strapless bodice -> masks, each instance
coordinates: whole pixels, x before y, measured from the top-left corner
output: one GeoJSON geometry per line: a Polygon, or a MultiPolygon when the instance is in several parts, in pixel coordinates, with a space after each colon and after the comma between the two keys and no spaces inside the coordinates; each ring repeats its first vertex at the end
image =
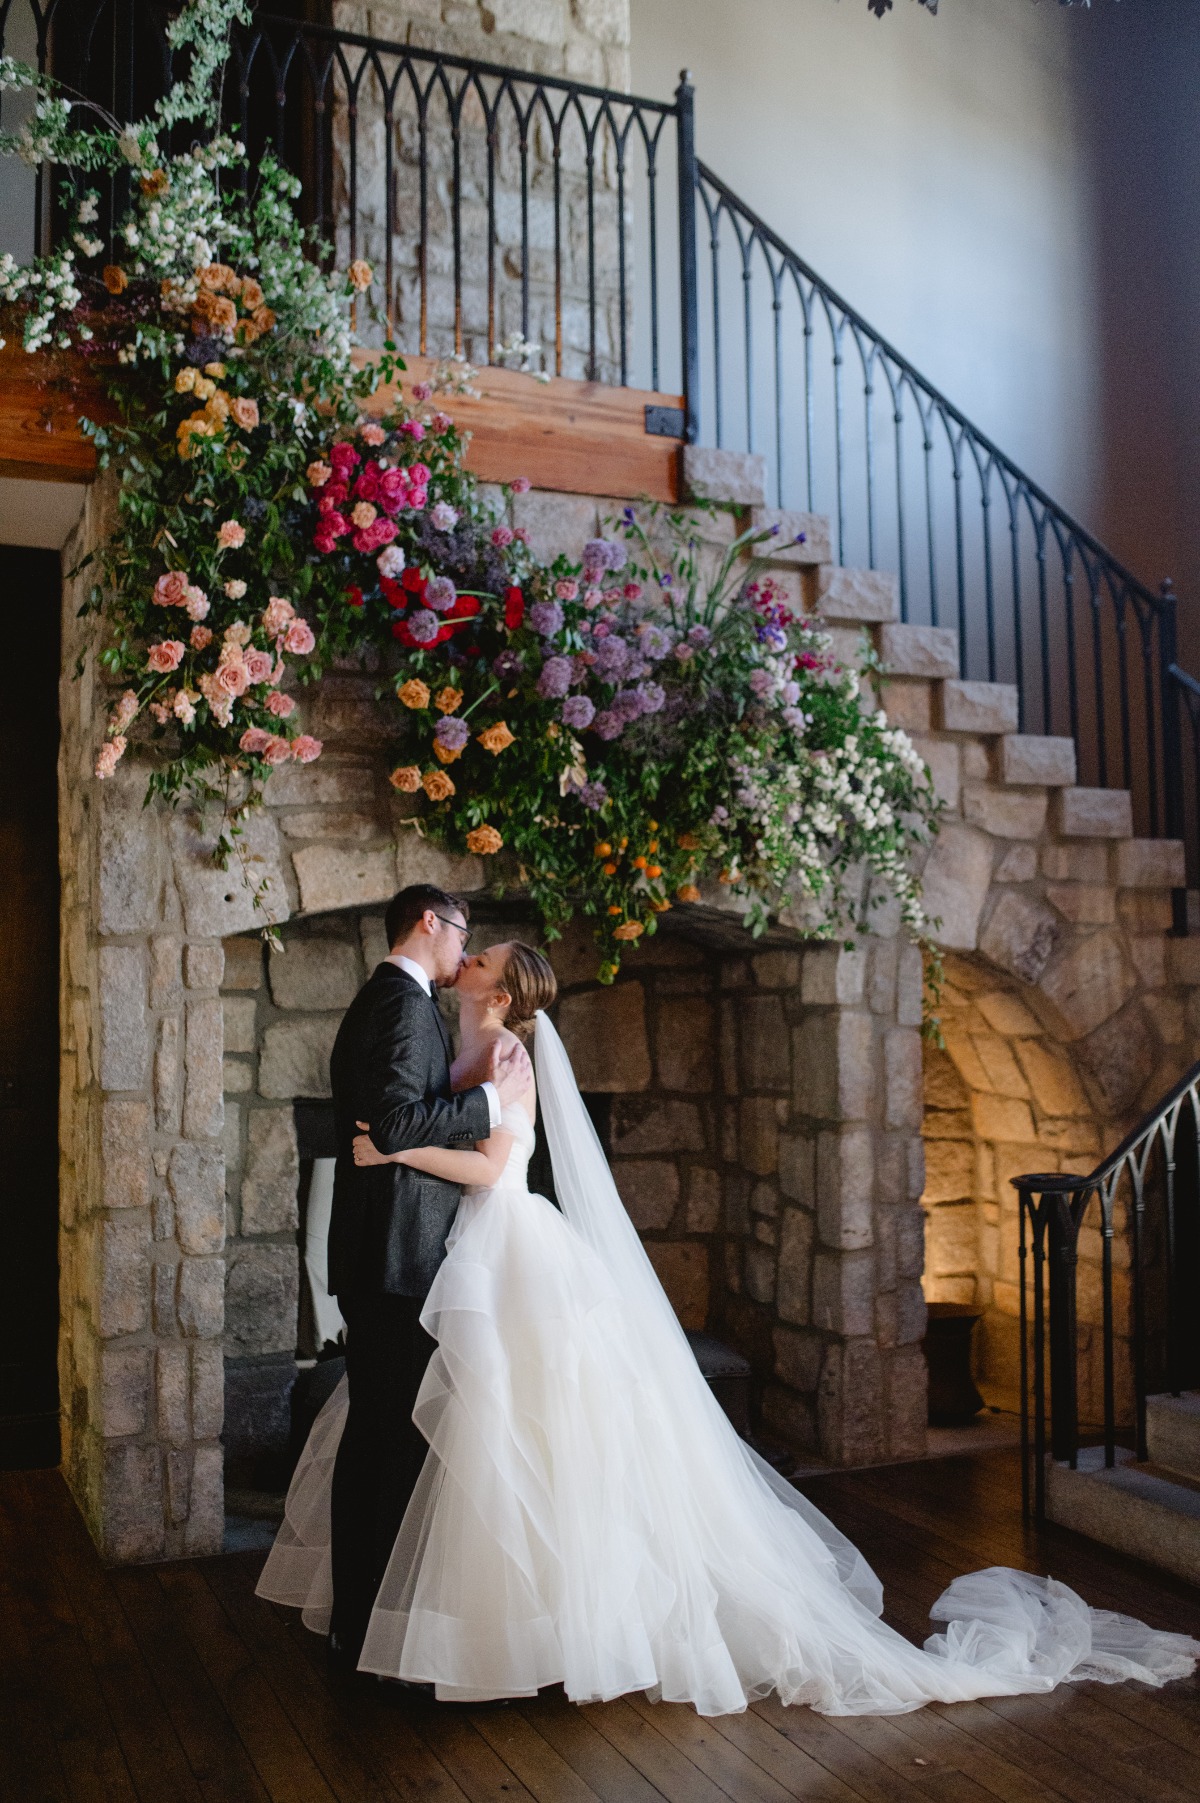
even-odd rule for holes
{"type": "Polygon", "coordinates": [[[527,1174],[529,1162],[534,1150],[536,1136],[534,1127],[524,1107],[515,1103],[502,1106],[500,1128],[513,1134],[513,1142],[503,1171],[494,1186],[473,1186],[464,1192],[464,1196],[474,1196],[485,1193],[486,1188],[527,1190],[527,1174]]]}

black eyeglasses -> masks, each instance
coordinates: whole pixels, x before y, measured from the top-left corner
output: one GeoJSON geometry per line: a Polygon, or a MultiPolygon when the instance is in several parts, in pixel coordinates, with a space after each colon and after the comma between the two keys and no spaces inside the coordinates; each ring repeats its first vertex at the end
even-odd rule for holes
{"type": "Polygon", "coordinates": [[[472,930],[460,923],[443,916],[435,914],[435,918],[455,928],[463,935],[462,944],[465,949],[472,935],[472,930]]]}

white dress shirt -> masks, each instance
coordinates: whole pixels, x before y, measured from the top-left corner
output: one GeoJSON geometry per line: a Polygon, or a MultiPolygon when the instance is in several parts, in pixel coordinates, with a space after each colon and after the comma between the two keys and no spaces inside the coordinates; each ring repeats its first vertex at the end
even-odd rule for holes
{"type": "MultiPolygon", "coordinates": [[[[429,975],[417,962],[401,954],[390,954],[386,960],[409,975],[432,999],[433,987],[429,975]]],[[[495,1086],[489,1081],[485,1081],[481,1086],[486,1095],[489,1109],[489,1123],[492,1130],[500,1126],[501,1108],[495,1086]]]]}

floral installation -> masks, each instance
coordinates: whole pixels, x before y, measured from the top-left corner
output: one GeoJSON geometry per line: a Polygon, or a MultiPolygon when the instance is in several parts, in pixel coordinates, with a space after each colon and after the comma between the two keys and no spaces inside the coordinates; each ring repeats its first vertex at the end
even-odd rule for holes
{"type": "MultiPolygon", "coordinates": [[[[190,50],[190,71],[146,122],[78,125],[71,97],[9,61],[0,66],[0,86],[35,87],[34,118],[0,146],[63,171],[75,225],[54,255],[25,266],[0,260],[0,301],[31,353],[70,349],[95,364],[119,417],[90,427],[101,461],[120,473],[118,529],[99,552],[87,610],[102,612],[108,632],[99,660],[115,694],[95,774],[105,780],[135,750],[149,762],[148,795],[221,803],[216,857],[227,861],[274,768],[319,757],[321,742],[301,728],[296,692],[335,659],[359,658],[383,672],[398,743],[391,779],[414,829],[491,864],[495,887],[523,884],[553,937],[577,909],[595,920],[604,982],[671,909],[697,905],[711,882],[738,896],[754,933],[782,914],[815,933],[845,934],[890,894],[914,937],[927,930],[910,856],[937,826],[929,775],[906,735],[890,728],[812,621],[794,615],[767,563],[777,528],[729,536],[727,515],[630,506],[575,558],[535,556],[515,503],[529,482],[514,480],[495,502],[464,469],[465,440],[438,399],[473,392],[471,367],[455,358],[401,392],[395,347],[355,372],[351,308],[373,283],[367,264],[325,275],[295,219],[296,180],[270,155],[244,183],[242,146],[219,133],[219,85],[231,22],[247,17],[245,0],[192,0],[172,25],[172,48],[190,50]],[[98,176],[129,175],[131,207],[101,230],[98,176]],[[180,123],[198,128],[191,148],[168,154],[159,139],[180,123]]],[[[537,347],[505,347],[520,362],[537,347]]]]}

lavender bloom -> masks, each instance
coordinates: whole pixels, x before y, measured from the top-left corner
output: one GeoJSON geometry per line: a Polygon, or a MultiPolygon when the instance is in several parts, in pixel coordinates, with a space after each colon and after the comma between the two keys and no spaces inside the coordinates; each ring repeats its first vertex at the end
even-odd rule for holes
{"type": "Polygon", "coordinates": [[[435,729],[435,739],[448,750],[461,751],[468,742],[470,735],[470,728],[466,720],[455,716],[445,716],[439,720],[435,729]]]}
{"type": "Polygon", "coordinates": [[[801,691],[800,684],[794,680],[790,680],[783,685],[781,692],[781,699],[789,706],[794,706],[799,700],[801,691]]]}
{"type": "Polygon", "coordinates": [[[561,720],[564,725],[581,731],[591,725],[595,717],[596,711],[594,704],[586,695],[573,695],[565,699],[561,712],[561,720]]]}
{"type": "Polygon", "coordinates": [[[665,689],[660,685],[654,682],[640,684],[638,691],[642,714],[649,714],[659,712],[664,704],[666,697],[665,689]]]}
{"type": "Polygon", "coordinates": [[[753,670],[749,677],[749,686],[754,695],[763,700],[774,691],[775,679],[769,671],[764,668],[760,667],[753,670]]]}
{"type": "Polygon", "coordinates": [[[595,652],[596,659],[595,670],[601,680],[610,681],[618,680],[624,673],[629,663],[629,646],[623,638],[615,634],[611,634],[600,639],[595,652]]]}
{"type": "Polygon", "coordinates": [[[429,515],[432,524],[438,531],[449,531],[456,525],[459,517],[458,511],[445,501],[440,501],[435,504],[429,515]]]}
{"type": "Polygon", "coordinates": [[[627,560],[627,551],[625,545],[622,541],[600,541],[606,543],[607,566],[610,571],[617,572],[625,567],[627,560]]]}
{"type": "Polygon", "coordinates": [[[725,824],[729,818],[728,810],[722,805],[718,805],[714,809],[710,818],[710,824],[717,825],[725,824]]]}
{"type": "Polygon", "coordinates": [[[422,645],[430,644],[436,637],[440,628],[437,614],[423,607],[414,611],[407,623],[412,636],[415,642],[422,645]]]}
{"type": "Polygon", "coordinates": [[[602,538],[588,540],[583,549],[583,563],[585,574],[591,577],[598,576],[610,568],[609,555],[610,547],[608,541],[602,538]]]}
{"type": "Polygon", "coordinates": [[[802,732],[808,723],[807,718],[799,708],[789,705],[782,710],[782,718],[785,724],[798,734],[802,732]]]}
{"type": "Polygon", "coordinates": [[[699,648],[705,647],[711,642],[712,636],[710,629],[700,623],[692,627],[687,634],[688,642],[693,646],[699,648]]]}
{"type": "Polygon", "coordinates": [[[629,724],[639,718],[642,712],[641,696],[636,689],[623,689],[615,695],[610,705],[610,711],[613,716],[625,724],[629,724]]]}
{"type": "Polygon", "coordinates": [[[593,724],[595,730],[602,739],[612,740],[618,737],[623,730],[625,722],[612,710],[604,710],[596,714],[593,724]]]}
{"type": "Polygon", "coordinates": [[[639,647],[644,657],[651,661],[659,661],[667,655],[671,647],[670,635],[662,628],[654,625],[646,625],[639,634],[639,647]]]}
{"type": "Polygon", "coordinates": [[[684,641],[680,641],[674,647],[674,656],[680,664],[687,664],[694,658],[694,649],[684,641]]]}
{"type": "Polygon", "coordinates": [[[573,659],[565,656],[556,656],[548,659],[543,666],[537,682],[537,694],[544,699],[554,699],[566,695],[574,673],[573,659]]]}
{"type": "Polygon", "coordinates": [[[563,626],[563,609],[557,601],[539,601],[530,606],[528,618],[533,629],[545,638],[552,638],[563,626]]]}
{"type": "Polygon", "coordinates": [[[590,810],[595,811],[599,809],[607,799],[608,792],[604,784],[598,781],[592,781],[585,784],[579,793],[581,802],[590,810]]]}
{"type": "Polygon", "coordinates": [[[436,575],[427,582],[425,594],[425,604],[439,614],[448,612],[453,606],[457,597],[457,592],[454,583],[448,576],[436,575]]]}
{"type": "Polygon", "coordinates": [[[524,661],[520,653],[513,649],[505,649],[499,653],[493,662],[493,672],[503,680],[514,677],[520,673],[524,666],[524,661]]]}
{"type": "Polygon", "coordinates": [[[757,629],[757,639],[770,650],[776,652],[783,652],[787,646],[787,640],[785,632],[779,627],[774,625],[764,625],[757,629]]]}
{"type": "Polygon", "coordinates": [[[648,674],[651,667],[645,659],[636,656],[628,665],[625,672],[625,680],[630,681],[636,681],[648,674]]]}

